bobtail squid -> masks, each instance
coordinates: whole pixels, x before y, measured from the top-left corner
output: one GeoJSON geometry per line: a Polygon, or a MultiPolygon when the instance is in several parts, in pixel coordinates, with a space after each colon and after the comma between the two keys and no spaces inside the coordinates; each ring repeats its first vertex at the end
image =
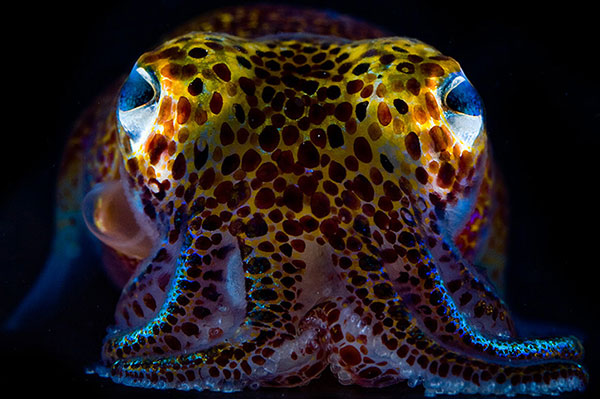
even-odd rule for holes
{"type": "Polygon", "coordinates": [[[149,387],[225,391],[264,387],[291,387],[307,384],[328,366],[341,383],[380,388],[406,380],[411,387],[422,383],[426,393],[551,394],[584,389],[588,377],[581,364],[584,349],[576,337],[520,338],[501,295],[506,231],[505,192],[488,143],[482,100],[456,61],[419,40],[394,36],[368,24],[334,13],[279,6],[251,6],[225,9],[206,14],[179,28],[166,42],[139,57],[127,78],[102,95],[78,123],[67,146],[61,170],[55,248],[61,251],[45,272],[66,277],[86,226],[98,240],[107,272],[122,291],[115,313],[115,321],[104,341],[98,373],[124,384],[149,387]]]}

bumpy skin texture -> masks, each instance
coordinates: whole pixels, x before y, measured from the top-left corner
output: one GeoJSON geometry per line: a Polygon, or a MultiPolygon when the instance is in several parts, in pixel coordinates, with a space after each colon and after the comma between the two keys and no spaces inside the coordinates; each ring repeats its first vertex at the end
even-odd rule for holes
{"type": "MultiPolygon", "coordinates": [[[[551,393],[584,388],[588,376],[579,364],[583,347],[575,338],[519,339],[505,305],[500,297],[505,230],[504,190],[492,160],[479,105],[457,62],[418,40],[395,37],[346,17],[316,11],[261,7],[225,9],[189,22],[168,41],[140,57],[120,94],[110,89],[81,122],[70,143],[63,168],[62,190],[116,187],[124,192],[134,221],[146,232],[146,242],[134,250],[104,246],[109,273],[124,288],[115,313],[116,323],[105,340],[99,372],[130,385],[231,391],[247,387],[304,385],[329,366],[341,383],[383,387],[406,379],[412,387],[421,382],[428,393],[551,393]],[[466,103],[447,94],[461,82],[466,85],[466,103]],[[471,113],[470,125],[454,124],[457,109],[471,113]]],[[[108,194],[101,188],[95,198],[108,194]]]]}

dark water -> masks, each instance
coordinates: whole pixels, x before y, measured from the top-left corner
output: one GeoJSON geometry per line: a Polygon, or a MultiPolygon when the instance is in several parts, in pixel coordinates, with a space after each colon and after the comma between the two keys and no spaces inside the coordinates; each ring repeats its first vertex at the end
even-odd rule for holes
{"type": "MultiPolygon", "coordinates": [[[[592,381],[587,393],[564,395],[573,399],[597,394],[598,315],[598,234],[597,201],[600,110],[596,31],[589,10],[573,2],[535,9],[515,4],[467,6],[420,4],[396,1],[352,2],[328,2],[329,8],[369,20],[399,35],[419,38],[458,60],[486,103],[488,129],[497,159],[505,175],[510,191],[511,225],[507,302],[520,319],[534,321],[533,327],[549,333],[565,329],[583,338],[586,349],[586,363],[592,381]]],[[[19,27],[3,33],[4,94],[13,98],[3,109],[3,162],[0,244],[4,267],[0,289],[0,317],[4,318],[31,285],[48,253],[51,237],[54,179],[60,152],[73,121],[96,94],[129,69],[139,54],[155,45],[161,36],[192,16],[215,6],[205,1],[104,1],[64,10],[50,6],[18,6],[5,18],[19,20],[19,27]],[[9,157],[13,153],[22,155],[17,159],[9,157]]],[[[59,315],[41,329],[2,337],[0,356],[11,371],[6,381],[21,387],[45,387],[49,393],[77,393],[92,397],[164,397],[164,392],[126,388],[84,373],[85,368],[97,359],[100,343],[118,295],[90,260],[80,287],[73,287],[59,315]]],[[[423,392],[401,386],[379,390],[340,386],[328,373],[306,388],[239,393],[227,397],[297,398],[310,396],[337,397],[419,397],[423,392]]],[[[220,394],[169,392],[172,396],[214,398],[220,394]]],[[[325,2],[307,1],[294,3],[321,6],[325,2]]],[[[234,4],[220,0],[219,5],[234,4]]]]}

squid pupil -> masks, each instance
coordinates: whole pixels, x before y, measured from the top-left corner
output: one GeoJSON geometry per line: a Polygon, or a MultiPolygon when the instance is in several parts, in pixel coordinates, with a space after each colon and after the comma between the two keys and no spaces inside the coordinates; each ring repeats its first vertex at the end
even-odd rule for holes
{"type": "Polygon", "coordinates": [[[447,94],[445,102],[447,107],[457,112],[474,116],[481,116],[483,108],[481,98],[473,86],[466,81],[463,81],[456,86],[447,94]]]}
{"type": "Polygon", "coordinates": [[[128,111],[144,105],[151,101],[154,97],[155,93],[154,89],[147,80],[143,78],[137,71],[133,71],[128,78],[121,90],[119,102],[119,109],[122,111],[128,111]]]}

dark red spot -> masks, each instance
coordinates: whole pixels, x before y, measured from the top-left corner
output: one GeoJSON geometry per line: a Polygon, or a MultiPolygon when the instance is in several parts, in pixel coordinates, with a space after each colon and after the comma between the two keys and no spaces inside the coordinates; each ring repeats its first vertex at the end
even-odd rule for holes
{"type": "Polygon", "coordinates": [[[264,236],[268,231],[268,227],[266,223],[262,217],[256,216],[247,222],[245,230],[247,237],[251,238],[264,236]]]}
{"type": "Polygon", "coordinates": [[[154,297],[149,293],[148,293],[144,295],[143,300],[144,303],[146,307],[150,309],[152,311],[156,310],[156,303],[154,297]]]}
{"type": "Polygon", "coordinates": [[[352,184],[352,189],[357,196],[365,202],[369,202],[373,200],[374,196],[374,190],[371,184],[367,178],[361,174],[359,174],[353,179],[352,184]]]}
{"type": "Polygon", "coordinates": [[[428,77],[440,77],[444,75],[445,73],[444,69],[439,65],[435,63],[425,63],[420,65],[421,70],[424,75],[428,77]]]}
{"type": "Polygon", "coordinates": [[[174,162],[172,168],[172,173],[173,179],[178,180],[182,178],[185,174],[186,170],[186,161],[185,157],[183,153],[179,153],[174,162]]]}
{"type": "Polygon", "coordinates": [[[177,351],[181,349],[181,344],[179,340],[175,337],[171,335],[165,335],[164,340],[167,345],[173,350],[177,351]]]}
{"type": "Polygon", "coordinates": [[[259,135],[259,143],[262,149],[267,152],[271,152],[275,150],[279,144],[280,138],[279,131],[274,127],[268,124],[259,135]]]}
{"type": "Polygon", "coordinates": [[[261,159],[260,154],[253,149],[248,149],[244,154],[242,158],[241,164],[242,170],[247,171],[245,172],[250,172],[256,169],[260,165],[261,159]]]}
{"type": "Polygon", "coordinates": [[[233,187],[233,183],[229,181],[222,181],[224,182],[219,183],[215,189],[214,191],[214,195],[218,203],[225,203],[231,198],[233,187]]]}
{"type": "Polygon", "coordinates": [[[346,177],[346,170],[342,165],[335,161],[331,161],[329,165],[329,167],[328,171],[330,179],[336,182],[341,183],[346,177]]]}
{"type": "Polygon", "coordinates": [[[338,98],[341,94],[341,91],[339,87],[334,85],[333,85],[327,88],[327,98],[331,99],[329,100],[334,100],[338,98]]]}
{"type": "Polygon", "coordinates": [[[204,219],[202,224],[202,228],[209,231],[213,231],[218,229],[221,227],[222,223],[221,219],[216,215],[210,215],[204,219]]]}
{"type": "Polygon", "coordinates": [[[405,145],[408,153],[413,160],[418,160],[421,155],[421,151],[420,142],[418,137],[415,132],[410,132],[405,138],[405,145]]]}
{"type": "MultiPolygon", "coordinates": [[[[406,357],[409,351],[409,349],[408,345],[404,344],[397,350],[396,354],[401,358],[402,358],[406,357]]],[[[405,312],[402,310],[398,312],[394,312],[401,314],[405,312]]]]}
{"type": "Polygon", "coordinates": [[[330,211],[330,206],[329,197],[322,193],[317,192],[312,195],[310,203],[312,214],[316,217],[320,218],[324,217],[328,215],[330,211]]]}
{"type": "Polygon", "coordinates": [[[237,104],[233,104],[233,108],[234,114],[239,123],[244,123],[246,119],[246,118],[243,107],[239,104],[235,103],[237,104]]]}
{"type": "Polygon", "coordinates": [[[391,63],[395,60],[396,57],[392,54],[384,54],[386,55],[381,56],[379,60],[382,64],[387,65],[391,63]]]}
{"type": "Polygon", "coordinates": [[[449,188],[452,184],[454,180],[455,174],[455,170],[453,166],[448,162],[444,162],[440,168],[437,177],[438,177],[437,182],[440,187],[445,188],[449,188]]]}
{"type": "Polygon", "coordinates": [[[181,325],[181,329],[184,334],[188,336],[191,336],[196,335],[199,333],[199,329],[196,324],[190,323],[191,322],[186,322],[181,325]]]}
{"type": "Polygon", "coordinates": [[[363,88],[364,84],[362,80],[355,80],[348,82],[346,86],[346,90],[348,94],[353,94],[358,92],[363,88]]]}
{"type": "Polygon", "coordinates": [[[356,209],[360,208],[360,201],[356,195],[352,192],[347,190],[345,190],[341,193],[341,197],[345,206],[349,207],[348,208],[356,210],[356,209]]]}
{"type": "Polygon", "coordinates": [[[274,204],[275,200],[275,196],[273,191],[269,188],[261,188],[256,195],[255,200],[255,205],[260,209],[266,209],[271,208],[274,204]]]}
{"type": "Polygon", "coordinates": [[[381,173],[378,168],[374,167],[372,167],[369,172],[369,176],[373,184],[377,185],[381,184],[383,180],[383,175],[382,177],[381,173]]]}
{"type": "Polygon", "coordinates": [[[304,175],[300,177],[298,181],[298,185],[300,189],[305,195],[310,196],[315,192],[318,185],[318,181],[316,177],[313,175],[304,175]]]}
{"type": "Polygon", "coordinates": [[[243,144],[247,141],[249,134],[248,130],[244,128],[240,128],[237,133],[237,137],[238,143],[243,144]]]}
{"type": "Polygon", "coordinates": [[[377,377],[381,374],[381,369],[375,366],[371,366],[362,370],[359,374],[359,377],[366,379],[373,379],[377,377]]]}
{"type": "Polygon", "coordinates": [[[292,220],[285,220],[282,224],[282,225],[284,232],[291,236],[298,236],[302,234],[303,230],[302,226],[298,221],[292,220]]]}
{"type": "Polygon", "coordinates": [[[318,228],[319,224],[319,222],[311,216],[307,215],[304,216],[300,218],[300,222],[304,230],[305,231],[310,233],[310,232],[314,231],[318,228]]]}
{"type": "Polygon", "coordinates": [[[420,84],[416,79],[412,78],[407,81],[406,85],[406,89],[411,93],[416,96],[418,96],[420,92],[420,84]]]}
{"type": "Polygon", "coordinates": [[[276,165],[271,162],[266,162],[261,165],[258,169],[256,173],[257,178],[264,182],[272,181],[274,179],[278,176],[278,169],[276,165]]]}
{"type": "Polygon", "coordinates": [[[327,115],[327,113],[324,107],[319,104],[314,104],[310,106],[309,113],[309,121],[314,124],[316,125],[320,125],[324,120],[327,115]]]}
{"type": "Polygon", "coordinates": [[[293,97],[287,101],[284,108],[284,112],[287,117],[294,120],[298,119],[303,115],[305,106],[303,100],[297,97],[293,97]]]}
{"type": "Polygon", "coordinates": [[[374,216],[374,224],[382,230],[387,230],[389,223],[389,218],[385,213],[381,211],[377,211],[374,216]]]}
{"type": "Polygon", "coordinates": [[[238,154],[233,154],[226,157],[225,158],[222,163],[221,167],[221,171],[223,175],[228,175],[234,172],[239,167],[240,163],[240,159],[238,154]]]}
{"type": "Polygon", "coordinates": [[[470,302],[472,298],[472,294],[471,294],[468,292],[463,293],[459,299],[459,302],[462,307],[463,306],[470,302]]]}
{"type": "Polygon", "coordinates": [[[364,163],[368,163],[372,161],[372,153],[371,148],[368,141],[363,137],[357,137],[354,142],[354,152],[357,158],[364,163]]]}
{"type": "Polygon", "coordinates": [[[214,50],[223,50],[224,48],[225,47],[221,44],[214,41],[206,41],[204,44],[208,47],[214,50]]]}
{"type": "Polygon", "coordinates": [[[355,75],[360,75],[368,71],[370,64],[368,63],[363,63],[361,64],[360,64],[353,69],[352,72],[355,75]]]}
{"type": "Polygon", "coordinates": [[[206,190],[210,188],[214,182],[215,178],[215,172],[213,168],[210,168],[205,171],[199,179],[198,182],[199,186],[203,189],[206,190]]]}
{"type": "Polygon", "coordinates": [[[196,48],[192,48],[188,53],[189,56],[193,58],[201,58],[205,57],[208,53],[207,50],[203,49],[204,48],[194,47],[196,48]]]}
{"type": "Polygon", "coordinates": [[[284,127],[283,128],[281,134],[284,144],[291,146],[296,143],[299,137],[299,131],[297,127],[292,125],[288,125],[284,127]]]}
{"type": "Polygon", "coordinates": [[[368,101],[363,101],[365,102],[358,103],[355,108],[356,109],[355,111],[357,119],[361,122],[365,119],[367,114],[367,110],[369,103],[368,101]]]}
{"type": "Polygon", "coordinates": [[[354,366],[360,363],[362,358],[360,353],[355,347],[350,345],[345,345],[347,346],[342,347],[339,352],[342,359],[347,365],[354,366]]]}
{"type": "Polygon", "coordinates": [[[265,121],[266,117],[264,113],[265,112],[263,112],[257,108],[251,108],[248,112],[248,123],[251,128],[256,128],[262,125],[265,121]]]}
{"type": "Polygon", "coordinates": [[[338,192],[339,192],[338,187],[336,184],[328,180],[323,182],[323,188],[327,194],[328,194],[333,197],[337,196],[338,192]]]}
{"type": "Polygon", "coordinates": [[[232,143],[233,143],[235,137],[234,133],[229,124],[225,122],[221,125],[220,134],[220,140],[223,146],[224,145],[228,145],[232,143]]]}
{"type": "Polygon", "coordinates": [[[297,156],[298,162],[303,166],[307,168],[313,168],[319,165],[320,157],[319,153],[316,147],[309,141],[305,141],[298,147],[297,156]]]}
{"type": "Polygon", "coordinates": [[[393,102],[394,105],[399,114],[403,115],[407,113],[409,108],[406,102],[400,99],[395,99],[393,102]]]}
{"type": "Polygon", "coordinates": [[[334,116],[341,121],[345,122],[349,120],[352,114],[352,105],[348,102],[343,102],[339,104],[335,108],[334,112],[334,116]]]}
{"type": "Polygon", "coordinates": [[[195,306],[192,312],[195,317],[201,320],[207,316],[211,314],[211,311],[207,308],[200,306],[195,306]]]}
{"type": "Polygon", "coordinates": [[[200,78],[195,78],[188,86],[188,91],[192,96],[196,96],[203,92],[203,82],[200,78]]]}
{"type": "Polygon", "coordinates": [[[330,329],[331,337],[333,341],[333,342],[337,342],[341,341],[344,337],[343,333],[339,324],[336,324],[330,329]]]}
{"type": "Polygon", "coordinates": [[[283,201],[285,205],[290,209],[295,212],[300,212],[303,207],[303,194],[299,187],[295,185],[288,185],[285,190],[283,194],[283,201]]]}
{"type": "MultiPolygon", "coordinates": [[[[289,173],[293,171],[294,167],[294,161],[292,152],[289,150],[285,150],[273,156],[273,159],[276,160],[278,166],[281,171],[285,173],[289,173]]],[[[283,185],[282,189],[285,187],[283,185]]]]}
{"type": "Polygon", "coordinates": [[[422,184],[427,184],[428,180],[428,174],[426,170],[422,167],[418,167],[415,171],[415,175],[417,179],[418,182],[422,184]]]}
{"type": "Polygon", "coordinates": [[[222,80],[227,82],[230,81],[231,77],[231,73],[229,69],[226,64],[222,63],[221,63],[214,65],[212,68],[216,75],[222,80]]]}
{"type": "Polygon", "coordinates": [[[278,92],[273,99],[271,103],[272,108],[276,111],[279,112],[282,110],[285,99],[286,98],[283,92],[278,92]]]}
{"type": "Polygon", "coordinates": [[[215,114],[219,114],[221,112],[223,105],[223,100],[221,94],[217,92],[214,92],[211,98],[209,105],[210,110],[215,114]]]}
{"type": "Polygon", "coordinates": [[[313,129],[310,133],[310,139],[312,143],[321,148],[324,148],[326,144],[327,140],[327,138],[324,130],[320,128],[316,128],[318,129],[313,129]]]}
{"type": "Polygon", "coordinates": [[[244,92],[246,94],[249,96],[254,96],[256,87],[253,81],[254,80],[252,80],[246,77],[241,77],[238,81],[240,87],[244,92]]]}

